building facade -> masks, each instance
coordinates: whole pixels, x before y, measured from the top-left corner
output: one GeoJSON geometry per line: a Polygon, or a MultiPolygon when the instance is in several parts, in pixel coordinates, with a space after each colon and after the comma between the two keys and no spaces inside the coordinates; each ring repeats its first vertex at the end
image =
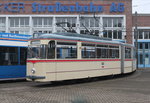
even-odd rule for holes
{"type": "Polygon", "coordinates": [[[45,33],[62,32],[64,32],[66,28],[68,31],[68,27],[76,31],[77,33],[86,34],[90,32],[97,36],[101,36],[124,42],[126,42],[132,44],[132,0],[75,0],[21,0],[0,0],[1,1],[0,6],[0,32],[27,34],[31,35],[36,32],[45,33]],[[67,22],[65,25],[65,23],[61,25],[62,27],[61,27],[55,24],[60,23],[61,22],[67,22]],[[62,29],[63,26],[64,29],[62,29]]]}
{"type": "Polygon", "coordinates": [[[135,27],[135,23],[137,23],[138,29],[138,66],[142,68],[145,68],[150,67],[150,14],[138,14],[137,17],[137,22],[135,22],[135,18],[136,18],[134,14],[133,17],[133,31],[135,27]]]}

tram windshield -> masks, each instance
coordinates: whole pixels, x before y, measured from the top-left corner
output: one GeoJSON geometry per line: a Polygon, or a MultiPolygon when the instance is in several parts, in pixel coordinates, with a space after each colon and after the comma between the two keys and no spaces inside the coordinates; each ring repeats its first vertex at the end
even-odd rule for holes
{"type": "Polygon", "coordinates": [[[45,59],[54,59],[55,57],[55,41],[51,41],[47,44],[49,45],[44,44],[38,45],[32,45],[28,47],[28,60],[30,58],[45,59]]]}
{"type": "Polygon", "coordinates": [[[39,45],[37,46],[29,46],[28,49],[28,58],[40,58],[40,46],[39,45]]]}
{"type": "Polygon", "coordinates": [[[34,58],[39,59],[56,59],[54,58],[62,59],[66,59],[77,58],[77,43],[63,42],[57,42],[57,46],[55,45],[55,41],[51,41],[47,44],[35,45],[34,46],[32,45],[28,47],[28,59],[34,58]]]}

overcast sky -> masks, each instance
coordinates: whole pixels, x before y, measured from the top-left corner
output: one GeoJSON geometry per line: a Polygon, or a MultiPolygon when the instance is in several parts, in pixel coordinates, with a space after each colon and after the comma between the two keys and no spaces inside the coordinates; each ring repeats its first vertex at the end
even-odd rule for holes
{"type": "Polygon", "coordinates": [[[150,0],[133,0],[133,14],[136,10],[138,13],[149,13],[150,15],[150,0]]]}

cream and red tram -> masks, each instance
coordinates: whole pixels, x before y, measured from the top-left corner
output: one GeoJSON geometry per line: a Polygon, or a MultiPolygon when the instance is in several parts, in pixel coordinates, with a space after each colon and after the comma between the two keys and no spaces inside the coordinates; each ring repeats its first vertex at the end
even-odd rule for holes
{"type": "Polygon", "coordinates": [[[27,80],[32,81],[46,82],[47,81],[57,81],[75,79],[94,77],[112,75],[128,73],[132,72],[136,70],[135,60],[133,56],[133,51],[134,49],[132,45],[117,42],[110,40],[105,40],[98,37],[91,36],[87,35],[83,35],[74,33],[54,33],[50,34],[43,34],[36,36],[35,34],[33,37],[29,42],[28,52],[27,67],[27,80]]]}

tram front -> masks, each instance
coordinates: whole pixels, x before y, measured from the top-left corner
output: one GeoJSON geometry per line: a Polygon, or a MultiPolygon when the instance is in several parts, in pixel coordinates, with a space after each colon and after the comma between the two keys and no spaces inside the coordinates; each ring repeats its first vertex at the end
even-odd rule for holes
{"type": "Polygon", "coordinates": [[[29,81],[33,81],[42,82],[49,81],[51,78],[51,81],[55,80],[55,74],[54,74],[49,77],[47,77],[47,73],[48,71],[51,72],[55,72],[55,64],[52,62],[47,62],[49,61],[53,58],[55,57],[55,41],[47,40],[33,40],[29,41],[28,51],[27,64],[27,80],[29,81]]]}

